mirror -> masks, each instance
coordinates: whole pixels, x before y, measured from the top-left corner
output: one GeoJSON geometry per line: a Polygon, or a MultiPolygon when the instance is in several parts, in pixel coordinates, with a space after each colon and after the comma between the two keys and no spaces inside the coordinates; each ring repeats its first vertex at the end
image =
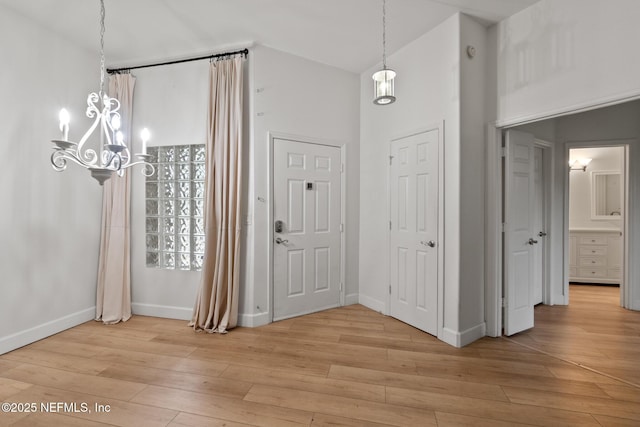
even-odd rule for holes
{"type": "Polygon", "coordinates": [[[619,171],[593,171],[591,174],[591,188],[592,192],[591,203],[591,213],[592,219],[605,220],[613,220],[620,219],[622,214],[622,196],[621,175],[619,171]]]}

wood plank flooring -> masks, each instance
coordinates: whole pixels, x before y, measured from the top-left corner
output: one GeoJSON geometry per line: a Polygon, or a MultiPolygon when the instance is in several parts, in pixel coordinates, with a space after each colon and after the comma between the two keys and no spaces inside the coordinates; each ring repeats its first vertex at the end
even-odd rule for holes
{"type": "Polygon", "coordinates": [[[618,308],[618,288],[572,285],[570,307],[536,307],[536,328],[509,338],[485,338],[459,350],[415,329],[358,305],[331,310],[255,328],[238,328],[223,336],[195,333],[182,321],[136,316],[126,323],[108,326],[92,321],[0,357],[0,402],[37,403],[37,413],[0,413],[0,426],[293,426],[553,426],[640,426],[640,313],[618,308]],[[51,402],[86,404],[89,410],[43,412],[38,405],[51,402]],[[97,411],[95,405],[109,405],[109,411],[97,411]]]}

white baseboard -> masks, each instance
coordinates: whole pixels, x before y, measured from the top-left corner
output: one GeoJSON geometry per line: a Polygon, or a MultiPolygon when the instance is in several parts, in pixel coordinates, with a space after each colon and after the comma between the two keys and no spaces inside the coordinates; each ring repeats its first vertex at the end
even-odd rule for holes
{"type": "Polygon", "coordinates": [[[345,296],[345,306],[357,304],[359,304],[359,294],[350,294],[345,296]]]}
{"type": "Polygon", "coordinates": [[[150,316],[155,317],[173,319],[190,321],[193,313],[193,307],[180,307],[156,305],[152,304],[132,303],[132,313],[136,315],[150,316]]]}
{"type": "Polygon", "coordinates": [[[359,294],[358,299],[359,303],[375,311],[386,315],[385,310],[385,303],[376,299],[363,294],[359,294]]]}
{"type": "Polygon", "coordinates": [[[486,334],[486,325],[484,322],[473,327],[461,332],[454,331],[447,328],[443,328],[443,335],[437,338],[457,348],[463,347],[485,336],[486,334]]]}
{"type": "MultiPolygon", "coordinates": [[[[132,303],[132,310],[133,314],[163,318],[182,320],[190,321],[192,318],[193,308],[165,306],[150,304],[132,303]]],[[[252,314],[254,315],[240,313],[238,316],[238,326],[247,327],[255,327],[265,325],[269,323],[269,313],[264,313],[252,314]]]]}
{"type": "Polygon", "coordinates": [[[262,312],[264,313],[250,314],[244,314],[240,313],[238,316],[238,326],[245,327],[256,327],[266,325],[270,323],[270,317],[268,312],[262,312]]]}
{"type": "Polygon", "coordinates": [[[23,331],[18,332],[8,336],[0,338],[0,355],[32,343],[55,334],[83,323],[94,319],[96,314],[95,306],[42,324],[23,331]]]}

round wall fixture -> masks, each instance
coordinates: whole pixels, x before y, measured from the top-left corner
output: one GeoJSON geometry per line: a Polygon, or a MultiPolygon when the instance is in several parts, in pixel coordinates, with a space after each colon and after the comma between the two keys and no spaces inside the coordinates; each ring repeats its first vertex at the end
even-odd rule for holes
{"type": "Polygon", "coordinates": [[[475,47],[468,45],[466,50],[467,54],[468,57],[471,58],[475,57],[476,51],[475,47]]]}

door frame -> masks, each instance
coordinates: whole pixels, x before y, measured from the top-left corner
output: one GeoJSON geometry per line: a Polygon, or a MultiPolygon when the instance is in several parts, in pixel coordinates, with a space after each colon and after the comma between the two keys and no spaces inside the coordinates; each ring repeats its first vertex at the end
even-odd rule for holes
{"type": "Polygon", "coordinates": [[[345,306],[346,284],[346,255],[345,251],[347,230],[346,218],[347,158],[346,143],[338,142],[314,137],[295,135],[281,132],[267,131],[268,143],[268,200],[267,221],[268,269],[267,273],[268,281],[268,291],[269,322],[272,323],[274,318],[274,232],[273,228],[274,218],[274,146],[276,138],[300,143],[329,146],[340,149],[341,167],[340,179],[341,183],[341,195],[340,200],[341,208],[340,259],[340,279],[339,306],[345,306]]]}
{"type": "MultiPolygon", "coordinates": [[[[508,127],[498,127],[494,121],[486,124],[487,167],[486,180],[486,202],[485,281],[485,308],[486,336],[497,337],[502,335],[502,303],[501,299],[503,262],[502,226],[502,202],[503,194],[502,181],[502,142],[503,132],[508,127]]],[[[557,141],[551,151],[554,157],[551,169],[552,174],[551,193],[551,213],[558,210],[557,203],[564,203],[562,207],[563,213],[560,221],[551,216],[552,223],[548,224],[549,230],[555,234],[563,233],[558,240],[552,235],[549,250],[549,259],[555,263],[560,262],[560,266],[549,266],[554,273],[558,268],[562,268],[562,283],[556,284],[551,277],[548,284],[549,294],[545,297],[545,304],[568,304],[568,175],[561,184],[557,177],[560,170],[566,170],[568,159],[568,141],[557,141]],[[562,286],[563,301],[554,301],[554,291],[558,286],[562,286]],[[559,202],[554,191],[557,185],[562,185],[564,194],[559,202]]],[[[640,205],[640,201],[634,199],[633,194],[638,191],[638,172],[631,169],[631,163],[640,157],[639,141],[635,138],[617,139],[617,146],[625,145],[626,184],[625,205],[627,214],[624,221],[625,232],[623,277],[626,287],[621,294],[625,299],[621,306],[628,309],[640,310],[640,299],[636,293],[639,286],[633,282],[635,278],[640,276],[640,266],[631,266],[629,260],[634,258],[640,250],[640,233],[636,230],[640,221],[632,219],[640,205]],[[634,242],[637,247],[634,251],[634,242]]],[[[528,123],[513,123],[509,128],[528,123]]],[[[602,145],[602,139],[597,144],[602,145]]],[[[579,113],[575,111],[567,114],[579,113]]]]}
{"type": "MultiPolygon", "coordinates": [[[[486,185],[485,226],[486,230],[485,247],[485,319],[487,336],[496,337],[502,336],[503,320],[504,251],[503,234],[504,210],[504,132],[508,128],[498,128],[495,123],[487,123],[486,128],[486,185]]],[[[553,304],[551,288],[551,260],[565,251],[556,249],[551,242],[552,235],[550,231],[555,228],[557,221],[553,221],[553,189],[556,181],[554,144],[545,140],[534,138],[534,145],[543,149],[543,165],[550,174],[545,177],[545,219],[547,232],[550,236],[543,255],[543,264],[544,268],[543,279],[543,304],[553,304]]]]}
{"type": "MultiPolygon", "coordinates": [[[[391,219],[391,172],[392,144],[397,140],[436,130],[438,131],[438,152],[439,154],[438,163],[438,225],[437,264],[438,268],[437,277],[437,338],[442,339],[444,332],[444,251],[445,246],[444,233],[444,145],[445,120],[430,125],[412,130],[399,133],[393,136],[387,143],[388,149],[387,154],[389,161],[387,164],[387,195],[386,199],[387,209],[387,220],[390,225],[391,219]]],[[[387,226],[386,239],[387,256],[386,259],[387,281],[389,290],[386,294],[385,305],[385,314],[390,315],[391,295],[391,271],[390,267],[391,251],[391,229],[387,226]]]]}
{"type": "MultiPolygon", "coordinates": [[[[629,276],[630,267],[629,263],[630,257],[630,232],[629,223],[631,215],[630,202],[630,173],[629,169],[630,155],[630,146],[637,140],[633,138],[626,139],[584,140],[564,141],[564,159],[565,165],[570,160],[570,149],[604,147],[623,147],[624,151],[623,156],[624,171],[623,211],[625,214],[621,223],[621,235],[623,243],[622,264],[622,274],[620,286],[620,306],[630,310],[632,303],[629,276]]],[[[566,174],[564,182],[564,200],[565,212],[564,216],[565,222],[564,233],[565,255],[565,259],[568,260],[569,254],[569,183],[569,174],[566,174]]],[[[568,263],[564,270],[563,289],[563,294],[566,300],[564,304],[569,304],[569,282],[568,263]]]]}
{"type": "MultiPolygon", "coordinates": [[[[545,229],[549,237],[552,221],[552,205],[553,201],[552,194],[552,185],[555,180],[555,176],[553,167],[554,161],[553,143],[538,138],[534,138],[534,148],[541,148],[543,153],[543,174],[542,174],[544,194],[543,195],[545,209],[543,214],[545,229]]],[[[542,261],[543,265],[542,303],[548,305],[552,305],[551,290],[551,271],[550,267],[551,263],[551,239],[547,238],[543,247],[542,261]]]]}

